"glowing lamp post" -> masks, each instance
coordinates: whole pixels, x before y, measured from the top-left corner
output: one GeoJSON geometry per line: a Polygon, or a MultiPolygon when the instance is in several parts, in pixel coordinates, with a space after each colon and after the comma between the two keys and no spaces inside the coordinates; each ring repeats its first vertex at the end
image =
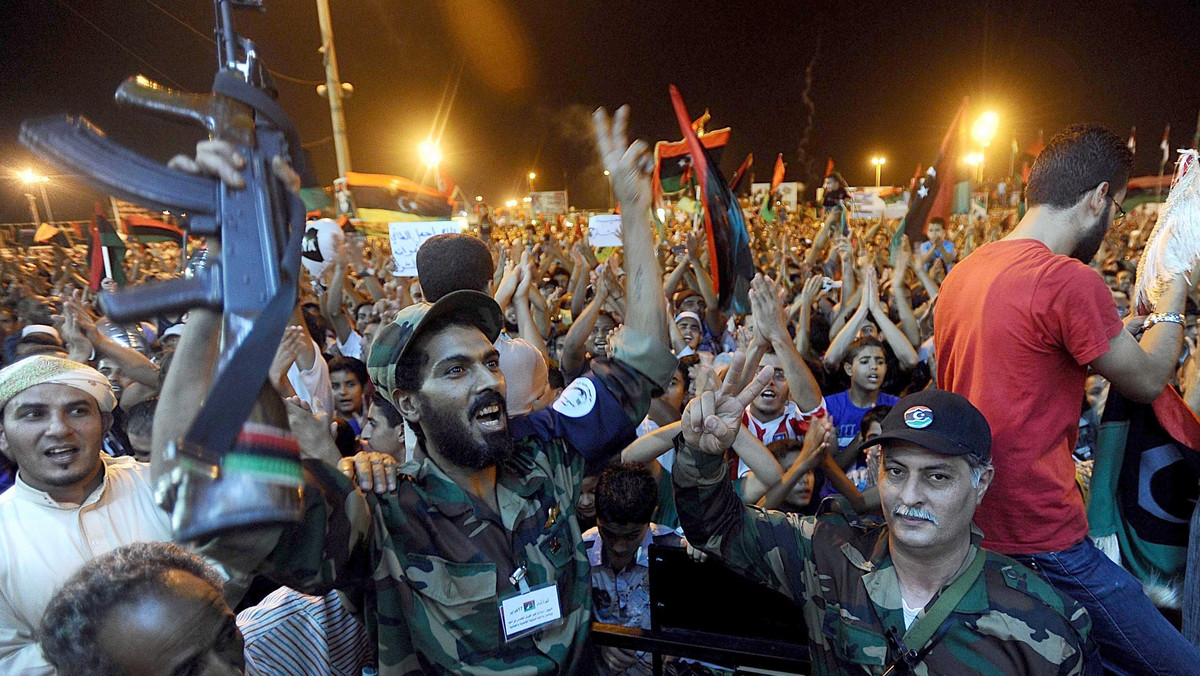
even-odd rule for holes
{"type": "Polygon", "coordinates": [[[418,145],[418,152],[421,160],[427,167],[435,168],[439,165],[443,157],[442,153],[437,144],[429,138],[418,145]]]}
{"type": "MultiPolygon", "coordinates": [[[[47,221],[53,222],[54,220],[46,189],[46,185],[50,180],[48,176],[42,176],[34,173],[32,169],[25,169],[17,174],[24,184],[29,185],[37,184],[38,185],[47,217],[47,221]]],[[[37,220],[36,214],[34,219],[37,220]]]]}
{"type": "Polygon", "coordinates": [[[978,165],[978,181],[982,182],[984,176],[985,151],[995,137],[998,129],[998,114],[992,111],[988,111],[983,113],[973,126],[971,134],[974,141],[983,148],[984,152],[971,154],[978,156],[978,161],[971,164],[978,165]]]}
{"type": "Polygon", "coordinates": [[[886,158],[880,157],[873,157],[871,160],[871,164],[875,166],[876,182],[876,187],[881,187],[881,171],[883,166],[886,162],[886,158]]]}

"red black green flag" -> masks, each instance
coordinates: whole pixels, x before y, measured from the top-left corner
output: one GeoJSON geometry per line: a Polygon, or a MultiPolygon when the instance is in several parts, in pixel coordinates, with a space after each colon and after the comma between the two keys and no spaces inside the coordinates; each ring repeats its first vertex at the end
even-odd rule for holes
{"type": "Polygon", "coordinates": [[[144,243],[159,242],[169,242],[180,243],[184,241],[185,234],[184,230],[174,225],[158,220],[140,216],[131,215],[123,219],[127,234],[137,240],[144,243]]]}
{"type": "Polygon", "coordinates": [[[89,286],[94,290],[99,290],[101,281],[109,275],[119,286],[125,286],[126,280],[123,265],[126,249],[123,241],[110,221],[104,217],[98,206],[89,227],[89,249],[88,253],[89,271],[89,286]]]}
{"type": "Polygon", "coordinates": [[[964,98],[942,142],[937,158],[922,177],[918,180],[910,198],[909,208],[904,220],[905,231],[913,245],[925,239],[924,230],[929,219],[934,216],[947,218],[951,212],[952,201],[956,186],[959,133],[960,124],[966,112],[968,100],[964,98]]]}
{"type": "Polygon", "coordinates": [[[740,205],[719,171],[715,158],[692,128],[686,107],[677,88],[672,84],[669,89],[676,116],[693,162],[696,180],[700,187],[713,282],[718,289],[720,308],[746,314],[750,309],[748,296],[749,284],[755,272],[749,248],[749,237],[740,205]]]}

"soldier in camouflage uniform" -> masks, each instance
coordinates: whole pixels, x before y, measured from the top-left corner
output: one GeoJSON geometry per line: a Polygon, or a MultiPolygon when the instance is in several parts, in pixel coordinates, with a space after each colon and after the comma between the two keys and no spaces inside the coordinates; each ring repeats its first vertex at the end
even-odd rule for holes
{"type": "MultiPolygon", "coordinates": [[[[810,518],[742,506],[731,485],[721,458],[737,430],[738,416],[770,377],[765,371],[747,391],[735,397],[730,386],[695,399],[684,413],[674,472],[677,508],[689,541],[718,557],[739,573],[786,595],[803,609],[815,674],[1077,674],[1100,670],[1094,646],[1088,639],[1091,621],[1083,608],[1012,559],[980,548],[981,534],[970,521],[991,479],[989,427],[981,414],[962,397],[942,391],[926,391],[902,399],[883,422],[883,435],[872,441],[884,446],[879,485],[887,525],[867,523],[843,507],[810,518]]],[[[810,467],[816,466],[829,442],[828,423],[807,439],[804,452],[810,467]]]]}
{"type": "Polygon", "coordinates": [[[218,538],[203,550],[237,571],[252,570],[311,594],[334,586],[361,598],[369,630],[377,637],[379,674],[575,674],[592,669],[587,639],[591,619],[590,568],[575,512],[585,465],[602,463],[612,446],[598,443],[581,450],[553,434],[567,424],[561,419],[594,416],[598,440],[626,436],[644,418],[651,399],[668,384],[678,364],[668,348],[666,307],[649,219],[651,162],[644,142],[624,143],[628,109],[622,108],[610,126],[607,113],[596,111],[598,144],[623,209],[623,232],[629,301],[624,327],[610,341],[612,359],[594,362],[591,376],[577,380],[538,422],[509,425],[505,409],[505,385],[493,344],[503,324],[499,307],[488,295],[468,290],[449,293],[434,303],[407,307],[375,337],[368,362],[370,378],[415,429],[424,456],[402,466],[396,491],[364,496],[332,467],[305,462],[304,519],[299,525],[258,534],[252,543],[244,535],[218,538]],[[545,585],[555,587],[562,619],[506,642],[501,623],[500,602],[545,585]]]}

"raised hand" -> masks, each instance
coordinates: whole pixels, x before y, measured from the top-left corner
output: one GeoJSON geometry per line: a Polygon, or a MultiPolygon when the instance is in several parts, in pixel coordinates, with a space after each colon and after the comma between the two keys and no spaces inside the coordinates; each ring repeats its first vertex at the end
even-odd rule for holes
{"type": "Polygon", "coordinates": [[[828,417],[817,418],[811,423],[799,455],[795,461],[796,465],[803,465],[809,467],[814,467],[821,463],[821,456],[827,454],[836,442],[833,432],[832,420],[828,417]]]}
{"type": "Polygon", "coordinates": [[[815,301],[821,291],[823,280],[820,275],[814,275],[807,280],[804,285],[800,294],[802,306],[811,306],[815,301]]]}
{"type": "Polygon", "coordinates": [[[736,352],[720,389],[716,391],[707,388],[702,391],[698,388],[697,394],[684,410],[681,421],[681,428],[686,445],[711,455],[723,455],[732,445],[741,424],[741,418],[746,408],[770,382],[773,376],[772,369],[764,367],[742,392],[735,392],[745,364],[745,354],[736,352]]]}
{"type": "Polygon", "coordinates": [[[601,106],[592,114],[598,151],[604,167],[609,173],[614,193],[623,209],[648,211],[651,205],[652,195],[651,181],[654,165],[650,146],[640,138],[628,144],[627,131],[630,108],[626,105],[620,107],[610,121],[607,110],[601,106]]]}
{"type": "Polygon", "coordinates": [[[750,298],[756,329],[767,341],[784,340],[790,340],[782,315],[782,310],[775,285],[771,280],[760,273],[755,275],[751,283],[750,298]]]}

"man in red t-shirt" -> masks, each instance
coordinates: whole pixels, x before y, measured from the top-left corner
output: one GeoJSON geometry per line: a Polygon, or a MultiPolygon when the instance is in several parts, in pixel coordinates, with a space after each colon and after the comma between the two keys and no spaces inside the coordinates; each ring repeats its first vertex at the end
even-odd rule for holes
{"type": "Polygon", "coordinates": [[[1171,282],[1140,341],[1124,328],[1109,290],[1089,263],[1114,219],[1124,215],[1118,204],[1125,194],[1132,158],[1120,138],[1103,127],[1076,125],[1057,135],[1036,160],[1027,188],[1028,213],[1005,239],[982,247],[958,264],[942,285],[935,314],[935,342],[940,386],[964,396],[983,412],[992,430],[995,478],[974,519],[985,535],[984,546],[1027,562],[1088,609],[1106,668],[1119,673],[1195,673],[1200,666],[1200,653],[1163,618],[1145,596],[1139,583],[1090,544],[1083,500],[1076,486],[1072,456],[1089,365],[1129,398],[1145,403],[1154,400],[1168,383],[1180,353],[1187,283],[1182,277],[1171,282]]]}

